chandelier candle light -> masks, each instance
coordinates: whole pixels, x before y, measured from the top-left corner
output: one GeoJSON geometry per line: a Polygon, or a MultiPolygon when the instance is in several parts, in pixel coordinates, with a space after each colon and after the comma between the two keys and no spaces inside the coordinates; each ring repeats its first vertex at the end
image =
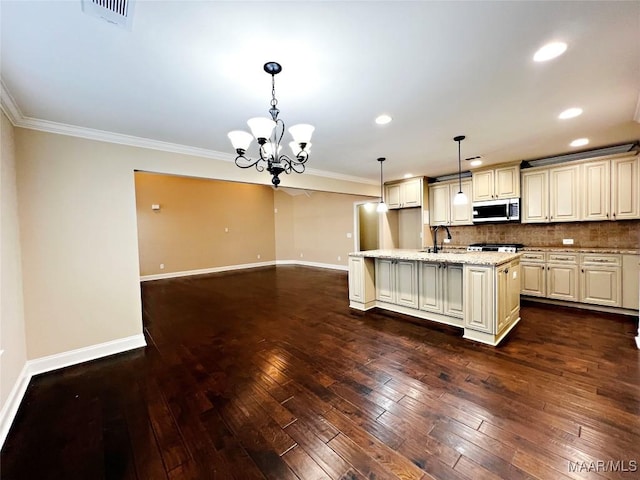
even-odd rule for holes
{"type": "Polygon", "coordinates": [[[289,131],[294,140],[289,145],[294,155],[294,159],[280,152],[282,148],[281,143],[285,129],[285,124],[278,116],[280,112],[277,106],[278,101],[275,96],[275,76],[282,71],[281,65],[276,62],[267,62],[264,66],[264,71],[272,76],[272,96],[269,112],[272,118],[262,117],[251,118],[247,122],[252,134],[238,130],[229,132],[228,136],[237,154],[235,161],[236,165],[241,168],[249,168],[255,166],[260,173],[266,169],[273,177],[272,184],[277,188],[280,183],[279,175],[283,172],[287,174],[292,172],[303,173],[305,169],[305,164],[309,158],[310,140],[314,129],[313,125],[301,124],[290,126],[289,131]],[[244,156],[254,137],[259,145],[259,158],[254,160],[244,156]]]}
{"type": "Polygon", "coordinates": [[[453,200],[453,205],[465,205],[468,203],[468,199],[466,195],[462,192],[461,183],[461,141],[467,138],[463,135],[454,137],[454,141],[458,142],[458,158],[459,170],[458,174],[459,178],[459,192],[455,196],[453,200]]]}

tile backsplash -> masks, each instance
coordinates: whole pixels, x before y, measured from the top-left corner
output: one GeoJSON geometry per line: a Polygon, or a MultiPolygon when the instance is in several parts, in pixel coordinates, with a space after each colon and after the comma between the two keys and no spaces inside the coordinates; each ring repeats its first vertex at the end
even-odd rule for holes
{"type": "Polygon", "coordinates": [[[480,242],[495,243],[521,243],[527,246],[555,247],[563,245],[562,240],[568,238],[574,239],[573,247],[586,247],[591,248],[602,247],[640,249],[640,220],[624,221],[582,222],[543,224],[489,224],[469,226],[450,227],[452,238],[452,245],[467,245],[480,242]]]}

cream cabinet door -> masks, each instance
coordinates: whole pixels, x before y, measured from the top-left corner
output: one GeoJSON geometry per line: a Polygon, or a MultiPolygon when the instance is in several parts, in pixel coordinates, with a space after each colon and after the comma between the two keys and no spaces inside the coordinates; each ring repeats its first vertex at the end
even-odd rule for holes
{"type": "Polygon", "coordinates": [[[521,208],[522,210],[522,223],[549,223],[548,184],[548,170],[541,170],[532,172],[523,172],[522,177],[523,196],[521,208]]]}
{"type": "Polygon", "coordinates": [[[496,199],[507,198],[515,198],[520,197],[520,170],[518,165],[507,167],[495,169],[494,178],[494,195],[496,199]]]}
{"type": "Polygon", "coordinates": [[[394,209],[401,208],[401,189],[400,184],[393,184],[385,187],[385,201],[389,209],[394,209]]]}
{"type": "Polygon", "coordinates": [[[581,270],[580,294],[580,301],[586,303],[616,307],[620,306],[621,292],[621,269],[618,267],[603,267],[583,266],[581,270]]]}
{"type": "Polygon", "coordinates": [[[582,220],[592,220],[601,221],[610,219],[610,161],[589,162],[582,165],[581,186],[582,220]]]}
{"type": "MultiPolygon", "coordinates": [[[[450,225],[473,225],[472,212],[472,202],[469,200],[466,205],[454,205],[453,200],[455,196],[458,192],[460,187],[460,183],[450,184],[449,192],[450,204],[450,225]]],[[[472,193],[472,182],[468,180],[461,183],[462,191],[467,197],[467,199],[471,199],[472,193]]]]}
{"type": "Polygon", "coordinates": [[[549,217],[551,222],[578,221],[580,217],[578,206],[579,173],[580,169],[579,165],[560,167],[553,168],[549,170],[550,207],[549,212],[549,217]]]}
{"type": "Polygon", "coordinates": [[[395,265],[396,271],[395,283],[396,291],[396,304],[413,308],[418,308],[418,279],[417,262],[409,260],[397,260],[395,265]]]}
{"type": "Polygon", "coordinates": [[[611,161],[611,189],[612,215],[614,220],[635,219],[640,218],[640,190],[639,158],[636,156],[632,158],[626,158],[616,159],[611,161]]]}
{"type": "Polygon", "coordinates": [[[473,190],[473,201],[479,201],[492,200],[494,197],[494,170],[485,170],[487,171],[473,172],[472,176],[473,190]]]}
{"type": "Polygon", "coordinates": [[[547,266],[547,297],[553,299],[572,301],[578,301],[578,292],[577,288],[578,274],[578,269],[577,265],[572,265],[552,264],[547,266]]]}
{"type": "Polygon", "coordinates": [[[429,193],[430,201],[429,205],[430,217],[430,225],[448,225],[450,221],[449,215],[450,207],[450,199],[449,184],[444,185],[435,185],[429,187],[429,193]]]}
{"type": "Polygon", "coordinates": [[[395,303],[395,264],[393,259],[375,259],[375,273],[376,295],[376,299],[384,302],[395,303]]]}
{"type": "Polygon", "coordinates": [[[542,297],[546,297],[546,268],[544,263],[521,263],[520,267],[521,273],[521,294],[525,295],[542,297]]]}
{"type": "Polygon", "coordinates": [[[349,271],[348,276],[349,299],[359,302],[364,302],[365,295],[364,288],[365,283],[364,280],[364,258],[360,257],[349,257],[348,262],[349,271]]]}
{"type": "Polygon", "coordinates": [[[494,314],[495,296],[494,277],[495,275],[493,267],[486,267],[471,265],[467,265],[464,269],[464,282],[465,286],[464,295],[464,324],[466,328],[490,334],[494,334],[494,314]]]}
{"type": "Polygon", "coordinates": [[[419,300],[419,309],[437,313],[443,313],[442,277],[442,267],[440,263],[419,262],[419,283],[420,287],[419,300]]]}
{"type": "Polygon", "coordinates": [[[421,180],[418,178],[414,179],[408,180],[401,184],[401,203],[403,208],[412,207],[417,207],[421,206],[422,202],[422,195],[421,180]]]}
{"type": "Polygon", "coordinates": [[[443,314],[459,318],[463,318],[463,266],[459,264],[445,264],[443,271],[443,314]]]}

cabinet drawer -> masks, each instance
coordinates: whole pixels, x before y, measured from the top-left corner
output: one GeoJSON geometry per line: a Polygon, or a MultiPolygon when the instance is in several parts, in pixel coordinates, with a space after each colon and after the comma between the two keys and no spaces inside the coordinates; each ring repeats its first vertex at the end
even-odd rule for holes
{"type": "Polygon", "coordinates": [[[548,253],[548,263],[570,263],[577,264],[578,260],[578,254],[568,253],[548,253]]]}
{"type": "Polygon", "coordinates": [[[621,255],[611,254],[604,255],[598,254],[582,254],[582,265],[602,265],[621,266],[621,255]]]}
{"type": "Polygon", "coordinates": [[[545,253],[543,252],[528,252],[522,254],[521,261],[526,262],[544,262],[545,260],[545,253]]]}

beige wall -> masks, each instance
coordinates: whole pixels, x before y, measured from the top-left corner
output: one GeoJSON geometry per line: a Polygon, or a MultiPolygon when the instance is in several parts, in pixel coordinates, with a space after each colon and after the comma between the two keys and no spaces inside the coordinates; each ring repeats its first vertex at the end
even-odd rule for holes
{"type": "Polygon", "coordinates": [[[354,251],[354,202],[370,200],[368,197],[312,191],[308,191],[299,195],[291,195],[283,191],[276,191],[274,197],[277,210],[276,232],[277,260],[293,260],[346,266],[348,253],[354,251]]]}
{"type": "Polygon", "coordinates": [[[14,128],[4,114],[0,111],[0,159],[1,163],[0,174],[0,349],[2,353],[0,357],[0,411],[4,405],[24,366],[27,359],[25,333],[22,286],[21,253],[19,234],[16,177],[16,165],[14,135],[14,128]]]}
{"type": "MultiPolygon", "coordinates": [[[[232,162],[110,143],[19,128],[15,128],[18,197],[23,270],[24,311],[27,336],[27,358],[32,359],[142,334],[134,170],[225,180],[270,184],[269,174],[236,168],[232,162]]],[[[301,175],[284,176],[282,184],[294,187],[372,195],[377,191],[377,186],[315,176],[310,172],[301,175]]]]}
{"type": "Polygon", "coordinates": [[[135,177],[140,263],[140,274],[145,275],[186,271],[232,265],[248,264],[275,260],[275,237],[273,189],[266,186],[136,172],[135,177]],[[151,204],[160,204],[160,210],[151,210],[151,204]],[[165,268],[160,270],[160,264],[164,264],[165,268]]]}
{"type": "Polygon", "coordinates": [[[377,203],[373,202],[369,202],[358,206],[358,211],[360,231],[359,251],[373,250],[378,249],[379,241],[379,224],[380,214],[376,211],[377,203]]]}

